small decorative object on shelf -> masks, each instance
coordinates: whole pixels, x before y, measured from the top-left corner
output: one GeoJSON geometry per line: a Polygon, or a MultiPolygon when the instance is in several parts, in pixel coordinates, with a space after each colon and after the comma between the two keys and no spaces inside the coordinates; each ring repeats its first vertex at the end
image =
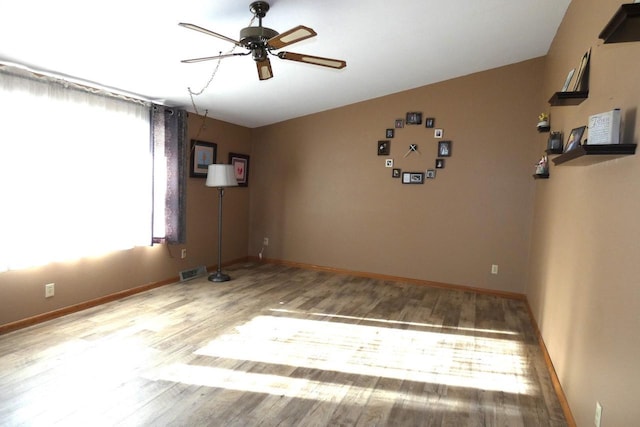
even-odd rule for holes
{"type": "Polygon", "coordinates": [[[541,113],[538,117],[539,122],[538,120],[537,128],[539,132],[548,132],[550,129],[549,119],[549,115],[546,113],[541,113]]]}
{"type": "Polygon", "coordinates": [[[536,175],[548,175],[549,170],[548,167],[548,159],[546,154],[541,157],[541,158],[536,165],[536,169],[535,171],[536,175]]]}
{"type": "Polygon", "coordinates": [[[550,134],[548,141],[546,153],[549,154],[560,154],[563,152],[562,133],[555,131],[550,134]]]}
{"type": "Polygon", "coordinates": [[[614,43],[640,41],[640,3],[636,2],[631,4],[623,4],[599,35],[599,38],[603,40],[605,44],[610,43],[614,43]]]}
{"type": "Polygon", "coordinates": [[[616,144],[620,143],[620,136],[621,114],[620,109],[615,109],[610,111],[592,115],[589,118],[588,126],[589,132],[589,143],[597,145],[604,144],[616,144]]]}

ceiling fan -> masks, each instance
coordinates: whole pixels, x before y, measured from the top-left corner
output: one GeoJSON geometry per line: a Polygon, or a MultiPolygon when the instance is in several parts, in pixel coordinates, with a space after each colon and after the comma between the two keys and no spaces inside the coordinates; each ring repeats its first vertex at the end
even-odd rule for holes
{"type": "Polygon", "coordinates": [[[238,41],[196,25],[188,23],[179,23],[180,26],[207,34],[229,42],[249,50],[244,53],[230,53],[207,57],[182,60],[183,63],[192,63],[224,58],[234,56],[245,56],[251,54],[257,65],[259,79],[264,80],[272,78],[273,74],[268,54],[276,56],[282,59],[339,69],[346,67],[346,61],[283,51],[275,53],[275,51],[297,42],[316,36],[317,34],[313,29],[301,25],[293,28],[283,33],[262,26],[262,21],[270,7],[266,1],[255,1],[250,4],[250,10],[258,20],[258,26],[251,26],[244,28],[240,31],[240,40],[238,41]]]}

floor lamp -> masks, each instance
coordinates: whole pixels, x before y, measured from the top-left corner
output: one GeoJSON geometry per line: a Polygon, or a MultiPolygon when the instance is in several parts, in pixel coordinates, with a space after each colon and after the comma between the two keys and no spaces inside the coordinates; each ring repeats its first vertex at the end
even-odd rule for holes
{"type": "Polygon", "coordinates": [[[225,187],[239,186],[235,177],[234,169],[232,165],[214,164],[208,165],[208,172],[206,182],[206,187],[217,187],[219,196],[218,199],[218,260],[216,273],[210,275],[207,279],[213,282],[222,282],[230,280],[230,276],[221,272],[222,252],[222,203],[225,187]]]}

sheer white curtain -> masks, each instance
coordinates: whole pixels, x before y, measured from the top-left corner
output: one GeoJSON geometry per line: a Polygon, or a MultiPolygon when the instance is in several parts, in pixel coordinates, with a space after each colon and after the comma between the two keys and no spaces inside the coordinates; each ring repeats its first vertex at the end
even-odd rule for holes
{"type": "Polygon", "coordinates": [[[150,115],[148,106],[107,96],[95,94],[56,82],[4,72],[0,70],[0,271],[42,265],[47,263],[103,254],[109,251],[151,244],[152,228],[152,149],[150,145],[150,115]]]}

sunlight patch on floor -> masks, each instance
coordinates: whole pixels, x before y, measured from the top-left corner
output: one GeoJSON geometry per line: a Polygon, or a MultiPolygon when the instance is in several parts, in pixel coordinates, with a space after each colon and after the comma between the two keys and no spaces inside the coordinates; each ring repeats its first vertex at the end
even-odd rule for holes
{"type": "Polygon", "coordinates": [[[460,387],[520,394],[534,394],[534,386],[527,378],[528,363],[524,346],[517,341],[438,332],[401,329],[385,327],[270,316],[259,316],[236,328],[236,333],[220,336],[195,353],[201,355],[354,374],[460,387]]]}

